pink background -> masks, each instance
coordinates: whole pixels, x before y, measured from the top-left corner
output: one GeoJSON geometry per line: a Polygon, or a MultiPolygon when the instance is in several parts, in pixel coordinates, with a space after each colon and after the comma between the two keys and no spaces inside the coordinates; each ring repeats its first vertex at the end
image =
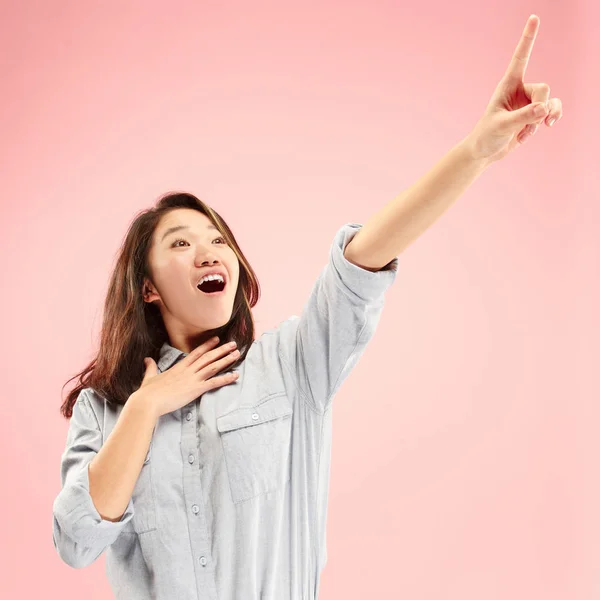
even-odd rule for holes
{"type": "Polygon", "coordinates": [[[591,372],[598,367],[600,324],[598,150],[598,6],[591,2],[352,2],[2,2],[0,23],[2,219],[1,224],[4,415],[0,437],[2,537],[2,598],[104,599],[112,596],[104,572],[105,556],[83,571],[62,563],[52,544],[52,503],[60,488],[59,464],[68,424],[59,414],[62,384],[92,358],[101,324],[103,299],[114,256],[132,217],[168,190],[189,190],[216,208],[229,223],[259,277],[264,295],[255,310],[258,335],[299,311],[324,264],[335,232],[344,222],[362,222],[413,183],[470,130],[480,116],[509,61],[530,13],[542,20],[525,81],[548,83],[563,103],[564,117],[551,129],[542,126],[533,138],[481,176],[436,224],[400,255],[398,278],[388,293],[378,332],[335,400],[332,476],[327,535],[329,559],[323,575],[320,599],[403,598],[413,600],[596,599],[600,594],[599,387],[591,372]]]}

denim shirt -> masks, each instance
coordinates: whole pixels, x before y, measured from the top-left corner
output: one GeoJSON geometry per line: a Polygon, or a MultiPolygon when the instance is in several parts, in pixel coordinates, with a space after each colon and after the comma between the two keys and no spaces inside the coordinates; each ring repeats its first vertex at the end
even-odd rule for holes
{"type": "MultiPolygon", "coordinates": [[[[106,573],[116,600],[317,600],[322,571],[327,561],[326,529],[331,453],[333,397],[361,356],[375,332],[383,308],[384,294],[395,280],[399,258],[394,258],[384,269],[373,272],[354,265],[342,255],[345,247],[363,225],[348,222],[337,231],[328,258],[299,316],[294,315],[254,340],[245,359],[236,369],[240,378],[234,383],[208,391],[184,407],[159,417],[131,498],[120,521],[102,520],[89,494],[88,465],[113,430],[123,406],[114,407],[89,387],[82,390],[74,406],[60,469],[62,487],[53,504],[53,541],[61,560],[77,569],[91,564],[106,550],[106,573]]],[[[157,365],[162,373],[188,354],[164,343],[157,365]]]]}

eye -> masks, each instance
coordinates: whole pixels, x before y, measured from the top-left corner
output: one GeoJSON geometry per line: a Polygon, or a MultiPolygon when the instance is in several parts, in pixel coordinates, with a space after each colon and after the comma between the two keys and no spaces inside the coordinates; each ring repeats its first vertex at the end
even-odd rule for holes
{"type": "MultiPolygon", "coordinates": [[[[171,247],[173,247],[179,242],[186,242],[188,241],[183,238],[177,238],[173,243],[171,247]]],[[[226,243],[226,240],[221,236],[217,238],[216,237],[214,241],[218,239],[222,240],[223,243],[226,243]]]]}

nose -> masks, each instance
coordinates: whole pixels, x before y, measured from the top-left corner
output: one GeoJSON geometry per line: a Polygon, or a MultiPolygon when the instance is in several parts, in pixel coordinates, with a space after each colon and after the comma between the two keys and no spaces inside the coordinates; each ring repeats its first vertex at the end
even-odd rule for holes
{"type": "Polygon", "coordinates": [[[198,263],[198,258],[201,266],[205,266],[208,264],[213,264],[218,263],[218,260],[212,251],[208,252],[204,252],[200,251],[197,257],[196,263],[198,263]]]}

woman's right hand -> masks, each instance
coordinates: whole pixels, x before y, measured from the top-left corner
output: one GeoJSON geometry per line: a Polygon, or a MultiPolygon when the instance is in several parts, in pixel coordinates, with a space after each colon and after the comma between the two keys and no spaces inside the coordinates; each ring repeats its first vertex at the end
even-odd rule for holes
{"type": "Polygon", "coordinates": [[[159,373],[155,361],[151,358],[145,358],[146,370],[140,387],[134,394],[155,413],[157,418],[165,414],[178,409],[188,404],[206,391],[232,383],[238,379],[238,373],[228,373],[218,376],[216,374],[239,358],[239,351],[233,346],[226,344],[216,347],[219,342],[218,338],[212,338],[191,351],[186,357],[164,372],[159,373]]]}

